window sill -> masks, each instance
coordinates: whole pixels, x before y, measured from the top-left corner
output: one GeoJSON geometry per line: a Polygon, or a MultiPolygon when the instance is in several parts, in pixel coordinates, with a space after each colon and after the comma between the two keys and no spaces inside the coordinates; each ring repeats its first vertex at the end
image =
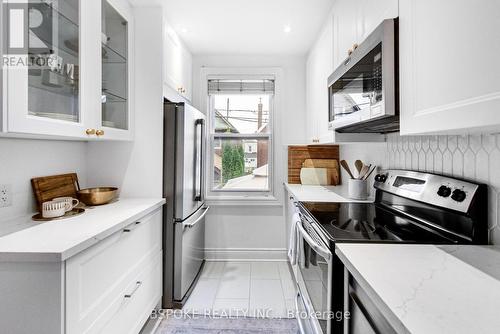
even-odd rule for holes
{"type": "Polygon", "coordinates": [[[283,206],[283,202],[272,196],[232,196],[210,197],[210,196],[205,198],[206,205],[215,206],[279,206],[277,207],[283,206]]]}

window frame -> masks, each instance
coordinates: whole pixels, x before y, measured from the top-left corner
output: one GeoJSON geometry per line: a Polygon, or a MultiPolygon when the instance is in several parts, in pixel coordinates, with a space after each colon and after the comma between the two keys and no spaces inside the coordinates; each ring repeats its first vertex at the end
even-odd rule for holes
{"type": "MultiPolygon", "coordinates": [[[[283,152],[279,149],[281,145],[279,132],[281,129],[279,120],[282,110],[282,102],[283,92],[281,84],[283,80],[283,69],[276,67],[202,67],[200,71],[200,95],[198,96],[201,108],[207,115],[207,123],[212,122],[209,108],[212,108],[211,99],[208,93],[208,80],[256,80],[269,79],[274,80],[275,89],[274,94],[270,94],[272,99],[270,102],[271,113],[270,111],[270,122],[272,127],[269,134],[265,134],[265,138],[270,138],[270,144],[268,150],[270,164],[268,172],[269,176],[268,182],[269,188],[267,191],[241,191],[239,190],[211,191],[213,182],[213,160],[211,134],[211,124],[207,124],[207,142],[206,166],[205,189],[205,199],[208,204],[213,205],[219,205],[228,206],[237,205],[251,206],[255,205],[264,206],[282,206],[283,202],[281,198],[281,193],[279,185],[279,181],[285,173],[284,168],[278,168],[279,162],[283,160],[283,152]]],[[[252,134],[242,136],[248,139],[252,134]]]]}
{"type": "MultiPolygon", "coordinates": [[[[218,133],[213,132],[213,126],[215,122],[214,103],[214,94],[208,96],[209,101],[208,106],[207,142],[209,161],[207,172],[207,197],[212,197],[216,194],[229,194],[243,196],[267,196],[273,193],[273,186],[274,166],[273,153],[274,149],[273,144],[274,120],[274,97],[275,93],[271,94],[243,93],[235,93],[221,92],[221,95],[269,95],[269,108],[268,133],[243,134],[239,133],[218,133]],[[214,175],[213,171],[214,163],[214,144],[217,139],[248,139],[264,139],[268,140],[268,186],[266,190],[256,189],[213,189],[214,179],[214,175]]],[[[208,80],[214,79],[211,76],[208,80]]]]}

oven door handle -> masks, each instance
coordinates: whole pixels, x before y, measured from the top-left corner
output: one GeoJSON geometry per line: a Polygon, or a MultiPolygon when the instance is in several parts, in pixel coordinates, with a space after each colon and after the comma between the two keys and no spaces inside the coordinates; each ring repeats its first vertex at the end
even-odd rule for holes
{"type": "Polygon", "coordinates": [[[305,240],[313,250],[317,252],[317,253],[328,261],[332,258],[332,253],[326,248],[318,244],[307,232],[303,227],[301,223],[298,223],[297,225],[300,233],[305,240]]]}
{"type": "Polygon", "coordinates": [[[300,334],[309,334],[305,332],[305,327],[302,322],[303,322],[303,319],[301,317],[301,313],[299,307],[299,298],[301,298],[301,296],[299,292],[298,292],[295,299],[295,305],[297,322],[299,327],[300,334]]]}

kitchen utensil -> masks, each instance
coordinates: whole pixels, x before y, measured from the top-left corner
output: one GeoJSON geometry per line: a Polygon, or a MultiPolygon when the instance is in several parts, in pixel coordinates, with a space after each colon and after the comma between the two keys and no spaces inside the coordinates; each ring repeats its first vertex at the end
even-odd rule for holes
{"type": "Polygon", "coordinates": [[[53,200],[54,198],[63,197],[69,197],[76,198],[79,187],[77,173],[71,173],[69,174],[65,174],[50,176],[34,178],[31,181],[33,190],[39,211],[42,212],[42,203],[53,200]]]}
{"type": "Polygon", "coordinates": [[[348,182],[348,197],[351,199],[362,200],[366,200],[368,196],[367,185],[367,181],[365,180],[353,179],[349,179],[348,182]]]}
{"type": "Polygon", "coordinates": [[[53,202],[54,201],[63,202],[65,203],[65,206],[66,212],[70,211],[76,207],[80,203],[78,199],[70,197],[57,197],[59,198],[54,198],[53,202]]]}
{"type": "Polygon", "coordinates": [[[355,167],[358,173],[358,176],[360,176],[360,174],[364,165],[364,163],[360,160],[356,160],[355,163],[355,167]]]}
{"type": "Polygon", "coordinates": [[[374,166],[365,176],[365,177],[362,179],[367,180],[369,177],[373,172],[376,168],[378,166],[374,166]]]}
{"type": "Polygon", "coordinates": [[[363,166],[360,172],[359,173],[358,179],[363,180],[365,175],[368,173],[371,166],[363,165],[363,166]]]}
{"type": "Polygon", "coordinates": [[[112,187],[97,187],[95,188],[91,188],[80,190],[77,193],[79,200],[89,206],[102,205],[108,203],[115,198],[118,190],[118,188],[112,187]]]}
{"type": "Polygon", "coordinates": [[[51,218],[44,218],[41,213],[37,213],[36,215],[32,216],[32,220],[34,221],[38,221],[45,222],[59,220],[67,219],[73,217],[83,214],[85,211],[85,209],[79,208],[75,208],[70,211],[66,212],[63,216],[51,218]]]}
{"type": "Polygon", "coordinates": [[[304,168],[327,168],[329,177],[329,185],[338,185],[340,182],[340,176],[338,160],[334,159],[305,159],[302,166],[304,168]]]}
{"type": "Polygon", "coordinates": [[[355,178],[352,173],[347,162],[345,160],[341,160],[340,163],[343,168],[344,168],[351,178],[351,179],[355,179],[355,178]]]}
{"type": "Polygon", "coordinates": [[[42,204],[42,217],[45,218],[54,218],[63,216],[66,212],[66,203],[61,201],[47,201],[42,204]]]}
{"type": "Polygon", "coordinates": [[[328,168],[302,168],[300,174],[301,184],[306,185],[329,185],[330,183],[331,177],[328,173],[328,168]]]}
{"type": "Polygon", "coordinates": [[[61,76],[57,72],[46,69],[41,70],[42,76],[42,84],[46,86],[55,88],[59,88],[63,87],[62,80],[61,76]]]}

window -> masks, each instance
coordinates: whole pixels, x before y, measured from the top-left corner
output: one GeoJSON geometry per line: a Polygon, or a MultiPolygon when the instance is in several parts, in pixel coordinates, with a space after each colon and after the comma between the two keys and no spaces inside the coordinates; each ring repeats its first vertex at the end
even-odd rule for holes
{"type": "Polygon", "coordinates": [[[274,80],[267,79],[261,80],[236,80],[208,79],[210,133],[210,153],[209,184],[211,193],[269,193],[272,189],[272,116],[274,92],[274,80]]]}

